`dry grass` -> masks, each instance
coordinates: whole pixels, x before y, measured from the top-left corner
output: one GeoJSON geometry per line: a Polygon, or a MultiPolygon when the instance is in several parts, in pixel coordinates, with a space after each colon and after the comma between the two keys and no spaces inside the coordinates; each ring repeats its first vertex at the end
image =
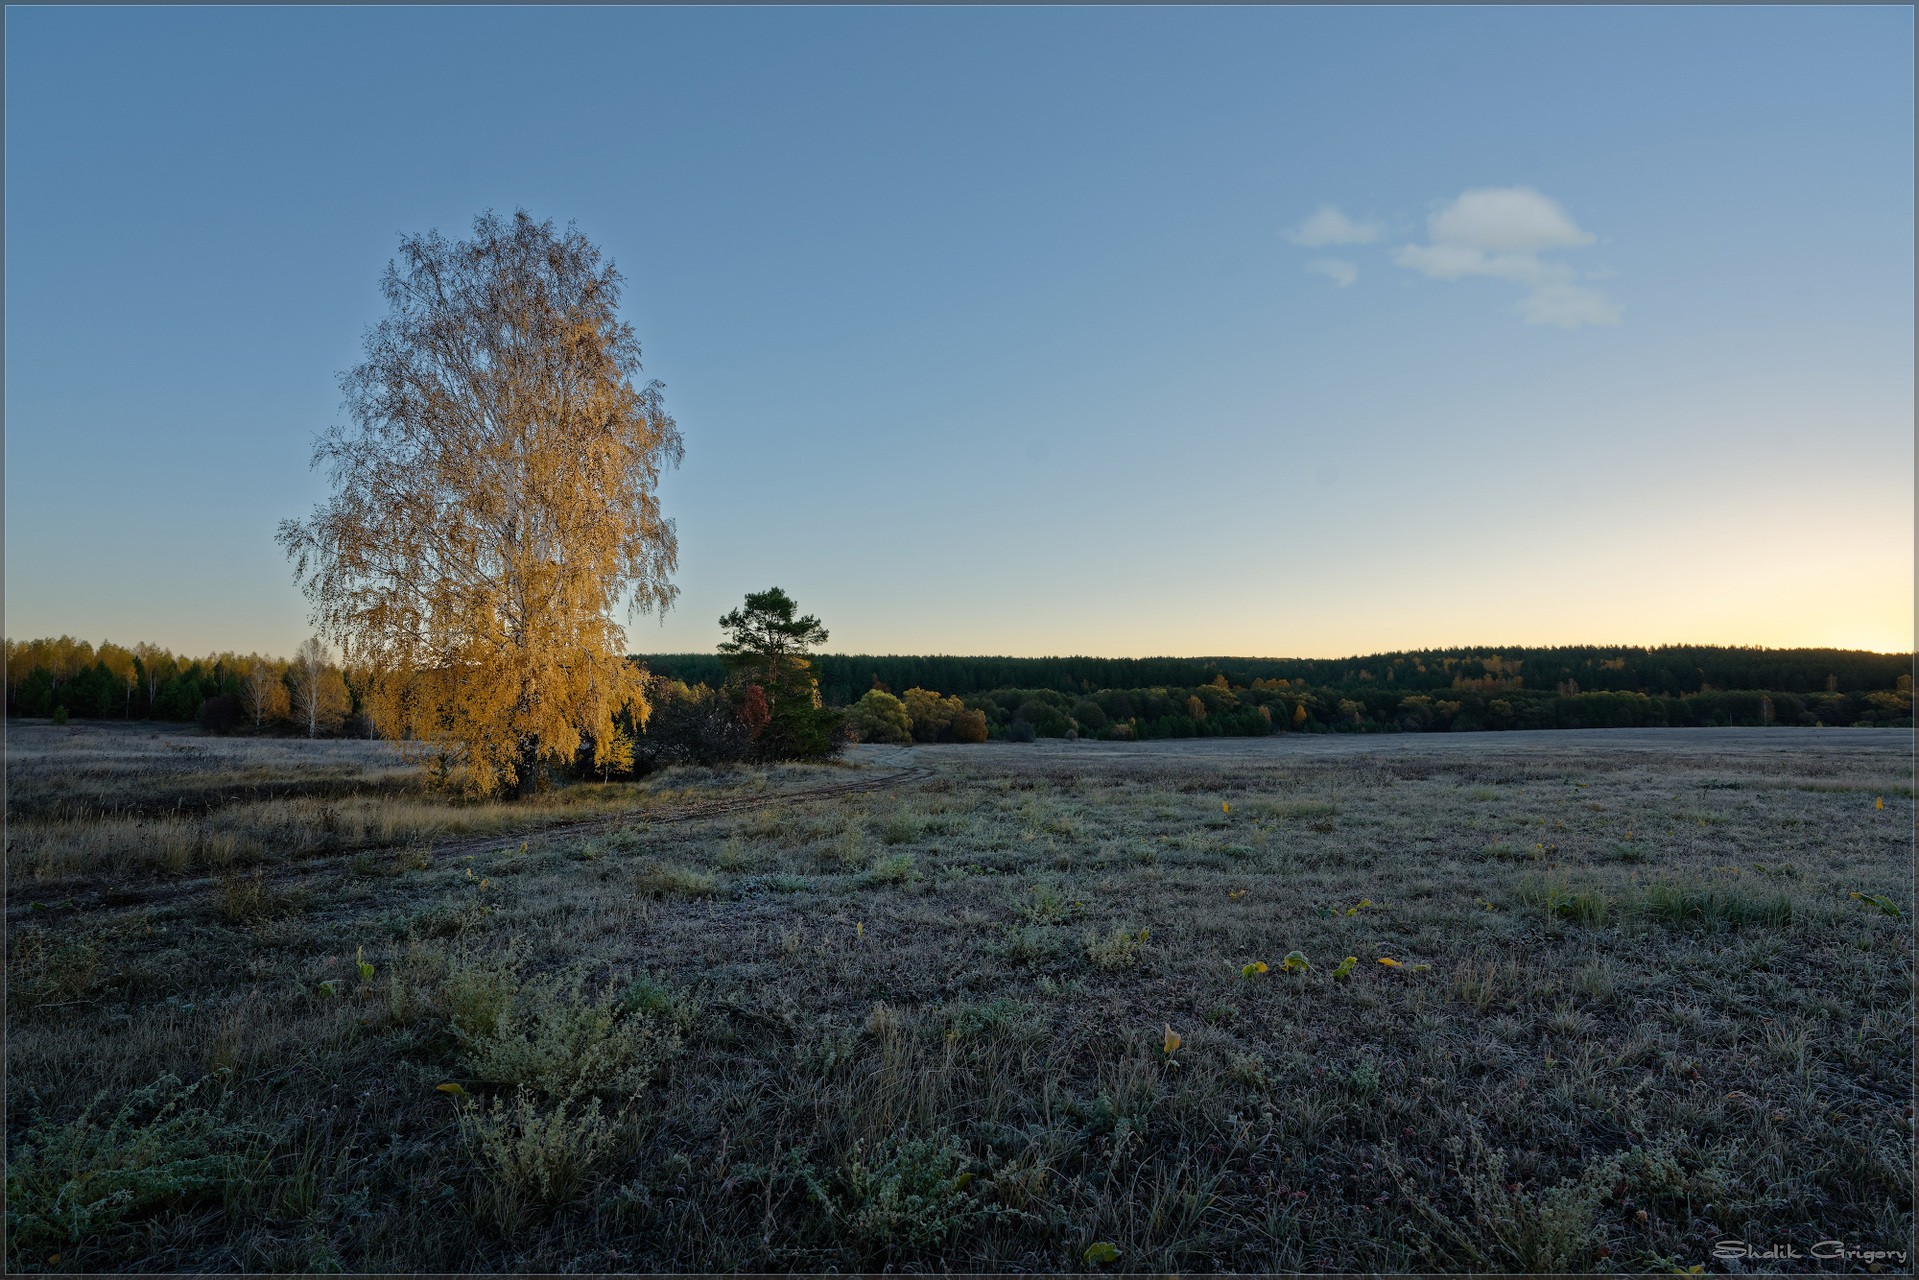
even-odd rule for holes
{"type": "MultiPolygon", "coordinates": [[[[1911,1250],[1911,738],[1885,732],[1697,731],[1339,741],[913,749],[934,776],[904,792],[780,804],[729,817],[548,840],[473,858],[403,856],[419,829],[361,827],[365,867],[335,861],[291,889],[237,870],[188,901],[127,909],[96,897],[12,916],[8,956],[9,1212],[21,1214],[10,1267],[109,1270],[1077,1270],[1096,1241],[1117,1248],[1108,1270],[1657,1270],[1707,1265],[1716,1240],[1911,1250]],[[133,1187],[126,1210],[60,1215],[84,1185],[133,1187]],[[115,1111],[130,1087],[174,1109],[115,1111]]],[[[807,773],[666,776],[647,788],[557,797],[551,813],[646,805],[646,797],[802,787],[807,773]]],[[[252,794],[176,818],[193,840],[248,829],[238,811],[355,798],[252,794]]],[[[160,875],[167,863],[103,855],[57,864],[72,878],[160,875]]],[[[17,805],[74,829],[39,790],[54,773],[8,761],[17,805]]],[[[390,776],[362,800],[461,814],[390,776]]],[[[209,793],[192,769],[174,768],[155,787],[209,793]]],[[[298,763],[275,764],[274,785],[299,785],[298,763]]],[[[289,850],[262,840],[266,872],[289,850]]]]}
{"type": "MultiPolygon", "coordinates": [[[[429,789],[421,770],[402,761],[390,746],[377,742],[280,739],[224,739],[108,722],[81,726],[10,726],[8,882],[45,888],[102,879],[220,872],[329,854],[454,838],[512,833],[621,813],[645,814],[683,802],[764,789],[781,781],[761,773],[674,770],[642,783],[569,785],[519,803],[475,801],[429,789]]],[[[791,766],[779,772],[790,785],[820,772],[791,766]]]]}

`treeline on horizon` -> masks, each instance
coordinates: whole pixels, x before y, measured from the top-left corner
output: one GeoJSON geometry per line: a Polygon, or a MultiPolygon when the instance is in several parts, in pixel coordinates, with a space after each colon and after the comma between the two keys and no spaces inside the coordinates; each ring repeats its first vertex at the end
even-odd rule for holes
{"type": "MultiPolygon", "coordinates": [[[[826,706],[852,707],[870,690],[937,693],[984,715],[991,738],[1055,737],[1148,738],[1258,735],[1277,732],[1460,731],[1479,729],[1746,725],[1911,726],[1911,655],[1845,650],[1670,646],[1658,648],[1566,646],[1551,648],[1457,649],[1397,652],[1342,659],[1007,657],[813,654],[809,661],[826,706]]],[[[10,715],[197,721],[213,731],[365,732],[354,674],[327,666],[305,677],[299,663],[251,654],[178,655],[154,645],[123,646],[63,638],[6,643],[6,707],[10,715]]],[[[658,679],[717,689],[727,682],[726,665],[714,654],[634,655],[658,679]]]]}
{"type": "MultiPolygon", "coordinates": [[[[1221,674],[1234,686],[1249,687],[1261,679],[1340,689],[1379,687],[1417,692],[1476,687],[1555,689],[1572,681],[1588,692],[1626,691],[1665,696],[1729,689],[1797,693],[1886,691],[1912,669],[1913,655],[1854,650],[1703,646],[1565,646],[1433,649],[1331,659],[1203,657],[1199,658],[1001,657],[811,654],[826,700],[849,705],[878,683],[896,690],[919,687],[959,696],[1015,688],[1073,693],[1211,684],[1221,674]]],[[[725,675],[720,658],[711,654],[634,654],[651,672],[692,683],[717,683],[725,675]]]]}
{"type": "MultiPolygon", "coordinates": [[[[959,698],[967,708],[985,712],[991,738],[1057,737],[1152,738],[1261,735],[1278,732],[1456,731],[1543,728],[1813,725],[1911,726],[1911,655],[1848,650],[1673,646],[1566,646],[1549,648],[1457,649],[1396,652],[1342,659],[1179,658],[1029,658],[819,654],[811,658],[828,704],[852,705],[873,688],[896,694],[915,688],[959,698]]],[[[717,657],[699,654],[636,655],[653,673],[692,684],[715,683],[724,673],[717,657]]]]}
{"type": "Polygon", "coordinates": [[[370,731],[361,712],[360,685],[311,641],[290,659],[230,652],[186,656],[145,642],[128,647],[105,640],[97,647],[87,641],[63,636],[26,641],[5,640],[5,693],[8,716],[192,721],[215,733],[247,728],[259,732],[366,736],[370,731]]]}

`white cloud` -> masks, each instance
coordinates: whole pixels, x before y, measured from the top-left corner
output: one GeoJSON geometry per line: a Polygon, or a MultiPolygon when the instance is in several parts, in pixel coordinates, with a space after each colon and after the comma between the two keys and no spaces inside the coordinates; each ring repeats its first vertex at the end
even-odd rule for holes
{"type": "Polygon", "coordinates": [[[1297,227],[1284,233],[1287,239],[1296,244],[1307,247],[1372,243],[1380,237],[1383,229],[1378,223],[1359,223],[1350,218],[1334,205],[1323,204],[1297,227]]]}
{"type": "Polygon", "coordinates": [[[1455,280],[1471,276],[1485,276],[1533,286],[1570,280],[1575,274],[1572,269],[1561,264],[1543,262],[1532,254],[1513,253],[1489,254],[1482,249],[1442,245],[1406,245],[1394,252],[1393,259],[1397,265],[1415,270],[1433,279],[1455,280]]]}
{"type": "Polygon", "coordinates": [[[1574,283],[1579,273],[1570,266],[1538,257],[1543,250],[1579,248],[1595,243],[1595,236],[1581,229],[1557,201],[1529,187],[1470,189],[1432,214],[1428,220],[1429,244],[1402,246],[1392,254],[1395,264],[1439,281],[1482,276],[1520,285],[1529,290],[1515,308],[1527,323],[1567,327],[1619,323],[1620,307],[1600,291],[1574,283]]]}
{"type": "Polygon", "coordinates": [[[1436,244],[1458,245],[1496,252],[1531,253],[1544,249],[1586,247],[1596,238],[1580,228],[1558,202],[1529,187],[1470,189],[1428,217],[1429,237],[1436,244]]]}
{"type": "Polygon", "coordinates": [[[1358,277],[1358,266],[1350,261],[1333,258],[1317,258],[1305,263],[1305,270],[1326,276],[1336,285],[1343,288],[1351,285],[1358,277]]]}
{"type": "Polygon", "coordinates": [[[1531,290],[1516,306],[1528,324],[1544,324],[1573,329],[1588,324],[1615,324],[1620,322],[1620,309],[1616,303],[1599,291],[1574,284],[1551,284],[1531,290]]]}

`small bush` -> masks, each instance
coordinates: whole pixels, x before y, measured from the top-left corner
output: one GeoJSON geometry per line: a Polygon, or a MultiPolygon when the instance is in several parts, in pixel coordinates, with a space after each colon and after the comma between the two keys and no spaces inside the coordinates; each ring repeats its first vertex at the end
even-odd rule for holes
{"type": "Polygon", "coordinates": [[[1036,741],[1037,733],[1035,726],[1030,722],[1023,719],[1015,719],[1009,726],[1006,732],[1007,740],[1019,743],[1032,743],[1036,741]]]}
{"type": "Polygon", "coordinates": [[[564,1100],[551,1107],[541,1104],[527,1087],[517,1088],[511,1106],[497,1098],[488,1106],[471,1102],[462,1107],[460,1125],[463,1140],[478,1159],[493,1195],[492,1212],[500,1226],[509,1230],[542,1211],[551,1212],[573,1199],[611,1148],[614,1133],[596,1098],[588,1099],[583,1106],[564,1100]]]}
{"type": "Polygon", "coordinates": [[[396,920],[394,926],[396,932],[426,938],[441,938],[456,937],[484,921],[491,913],[491,908],[482,902],[475,900],[462,903],[450,903],[426,909],[396,920]]]}
{"type": "Polygon", "coordinates": [[[261,923],[283,913],[288,907],[287,899],[268,884],[263,873],[257,871],[248,877],[232,873],[221,876],[216,885],[216,900],[221,917],[237,924],[254,924],[261,923]]]}
{"type": "Polygon", "coordinates": [[[877,861],[866,873],[863,879],[867,884],[905,884],[915,877],[915,861],[911,854],[901,853],[877,861]]]}
{"type": "Polygon", "coordinates": [[[919,838],[924,830],[924,822],[914,815],[904,811],[898,811],[889,816],[882,825],[880,833],[882,841],[889,845],[909,843],[919,838]]]}
{"type": "Polygon", "coordinates": [[[104,1092],[77,1118],[63,1125],[37,1123],[14,1150],[6,1168],[6,1217],[11,1251],[51,1249],[103,1235],[161,1209],[186,1207],[220,1196],[245,1178],[261,1134],[225,1118],[226,1101],[200,1097],[212,1076],[186,1087],[176,1077],[168,1076],[129,1092],[113,1114],[103,1118],[98,1110],[109,1096],[104,1092]]]}
{"type": "Polygon", "coordinates": [[[1348,1088],[1355,1097],[1362,1101],[1369,1100],[1379,1093],[1382,1083],[1381,1076],[1377,1066],[1371,1063],[1363,1063],[1349,1073],[1346,1083],[1348,1088]]]}
{"type": "Polygon", "coordinates": [[[245,714],[238,698],[223,694],[204,700],[197,709],[196,720],[203,731],[214,734],[228,734],[245,721],[245,714]]]}
{"type": "Polygon", "coordinates": [[[1252,1089],[1264,1089],[1271,1085],[1270,1072],[1264,1060],[1259,1055],[1234,1052],[1228,1055],[1228,1074],[1235,1082],[1252,1089]]]}
{"type": "Polygon", "coordinates": [[[866,862],[867,856],[862,828],[856,823],[850,823],[835,842],[821,851],[821,863],[827,869],[855,870],[866,862]]]}
{"type": "Polygon", "coordinates": [[[720,870],[728,872],[739,872],[759,866],[765,860],[762,851],[748,846],[739,836],[731,836],[724,841],[715,858],[715,864],[720,870]]]}
{"type": "Polygon", "coordinates": [[[1049,961],[1060,954],[1062,946],[1054,931],[1042,927],[1020,925],[1007,928],[995,951],[1001,958],[1009,963],[1022,966],[1033,966],[1049,961]]]}
{"type": "Polygon", "coordinates": [[[847,724],[861,742],[905,745],[914,742],[913,724],[907,708],[900,699],[879,689],[868,690],[848,713],[847,724]]]}
{"type": "Polygon", "coordinates": [[[625,985],[617,997],[622,1013],[635,1013],[649,1018],[676,1019],[683,1017],[683,1012],[671,988],[645,973],[625,985]]]}
{"type": "Polygon", "coordinates": [[[450,957],[447,972],[441,983],[439,1000],[457,1038],[469,1041],[495,1036],[502,1015],[514,1000],[520,986],[519,971],[523,953],[516,940],[499,950],[462,951],[450,957]]]}
{"type": "Polygon", "coordinates": [[[634,880],[635,890],[641,896],[654,898],[710,896],[717,891],[717,880],[710,874],[674,864],[648,861],[636,871],[634,880]]]}
{"type": "Polygon", "coordinates": [[[956,1042],[980,1039],[1037,1039],[1044,1033],[1036,1023],[1032,1009],[1022,1002],[1003,997],[984,1002],[958,1004],[948,1011],[949,1027],[948,1038],[956,1042]]]}
{"type": "Polygon", "coordinates": [[[10,1007],[19,1008],[66,1003],[90,997],[102,978],[103,966],[97,945],[85,938],[57,938],[41,927],[25,925],[10,930],[6,996],[10,1007]]]}
{"type": "Polygon", "coordinates": [[[1117,971],[1138,966],[1142,951],[1149,939],[1149,930],[1143,928],[1135,931],[1122,928],[1116,928],[1103,934],[1089,934],[1086,939],[1086,950],[1089,958],[1096,968],[1109,971],[1117,971]]]}
{"type": "Polygon", "coordinates": [[[873,1150],[863,1143],[856,1144],[829,1185],[808,1170],[801,1177],[836,1229],[868,1258],[878,1260],[912,1256],[937,1249],[988,1219],[991,1211],[969,1190],[974,1178],[965,1151],[952,1137],[942,1137],[907,1141],[873,1150]]]}
{"type": "Polygon", "coordinates": [[[1460,1159],[1464,1151],[1454,1151],[1461,1167],[1449,1175],[1449,1193],[1462,1199],[1470,1212],[1462,1218],[1446,1213],[1410,1182],[1394,1156],[1387,1165],[1423,1223],[1408,1232],[1437,1269],[1559,1274],[1592,1271],[1598,1242],[1597,1211],[1622,1171],[1618,1156],[1588,1164],[1581,1176],[1534,1193],[1507,1177],[1503,1152],[1488,1148],[1478,1133],[1473,1131],[1471,1160],[1460,1159]]]}
{"type": "Polygon", "coordinates": [[[1026,892],[1018,907],[1019,915],[1036,924],[1052,923],[1068,918],[1075,910],[1058,884],[1050,880],[1041,880],[1032,885],[1026,892]]]}
{"type": "Polygon", "coordinates": [[[488,1001],[474,1002],[467,1018],[455,1017],[454,1033],[465,1045],[473,1077],[486,1083],[522,1085],[559,1100],[598,1093],[621,1098],[639,1097],[665,1062],[678,1051],[682,1040],[673,1009],[610,987],[589,992],[582,975],[572,973],[522,981],[509,976],[510,986],[495,989],[488,1001]]]}

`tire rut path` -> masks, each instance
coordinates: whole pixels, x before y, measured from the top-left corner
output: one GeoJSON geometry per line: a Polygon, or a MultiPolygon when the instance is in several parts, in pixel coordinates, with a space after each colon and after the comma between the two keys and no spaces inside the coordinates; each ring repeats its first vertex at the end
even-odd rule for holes
{"type": "MultiPolygon", "coordinates": [[[[594,835],[628,826],[672,825],[730,815],[778,804],[791,804],[878,791],[929,779],[936,771],[923,766],[913,766],[879,776],[795,790],[736,797],[649,812],[630,811],[516,832],[425,843],[424,848],[435,858],[475,856],[555,839],[594,835]]],[[[9,890],[6,915],[10,921],[56,904],[63,913],[105,908],[116,909],[176,901],[210,889],[219,881],[219,875],[201,875],[133,888],[125,885],[37,893],[9,890]]],[[[362,854],[405,847],[417,842],[395,842],[316,853],[265,878],[275,888],[288,888],[362,854]]]]}

